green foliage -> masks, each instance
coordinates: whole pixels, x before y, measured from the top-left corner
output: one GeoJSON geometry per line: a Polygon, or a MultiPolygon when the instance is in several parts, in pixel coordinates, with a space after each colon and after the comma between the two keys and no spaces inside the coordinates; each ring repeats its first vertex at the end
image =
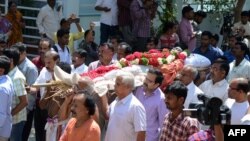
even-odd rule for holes
{"type": "Polygon", "coordinates": [[[156,36],[159,37],[162,33],[163,28],[165,24],[166,23],[170,21],[176,21],[176,17],[177,11],[176,7],[177,7],[175,3],[175,0],[162,0],[159,5],[159,7],[157,13],[159,18],[161,22],[161,24],[158,28],[156,32],[156,36]]]}
{"type": "Polygon", "coordinates": [[[236,2],[236,0],[193,0],[196,2],[201,4],[201,9],[206,12],[219,13],[232,12],[234,10],[236,2]]]}

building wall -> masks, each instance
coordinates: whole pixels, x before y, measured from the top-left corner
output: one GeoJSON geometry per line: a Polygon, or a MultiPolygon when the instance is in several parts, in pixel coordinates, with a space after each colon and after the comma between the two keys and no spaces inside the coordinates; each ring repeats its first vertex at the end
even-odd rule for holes
{"type": "Polygon", "coordinates": [[[95,29],[95,33],[96,33],[95,37],[95,41],[98,45],[100,41],[100,27],[98,23],[99,23],[100,19],[100,12],[99,12],[94,9],[96,1],[97,0],[79,0],[79,16],[81,20],[81,24],[85,30],[89,29],[89,23],[92,22],[97,22],[95,29]]]}

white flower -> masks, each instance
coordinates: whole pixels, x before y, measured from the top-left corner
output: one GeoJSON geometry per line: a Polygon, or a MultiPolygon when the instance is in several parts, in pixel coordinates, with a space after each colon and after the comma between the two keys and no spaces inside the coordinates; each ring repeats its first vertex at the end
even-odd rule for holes
{"type": "Polygon", "coordinates": [[[163,58],[157,58],[157,60],[159,64],[159,65],[163,65],[163,58]]]}
{"type": "Polygon", "coordinates": [[[136,59],[131,61],[130,64],[133,65],[138,65],[139,63],[139,59],[138,58],[136,59]]]}
{"type": "Polygon", "coordinates": [[[170,54],[166,59],[168,63],[168,64],[172,62],[174,59],[175,61],[175,55],[170,54]]]}

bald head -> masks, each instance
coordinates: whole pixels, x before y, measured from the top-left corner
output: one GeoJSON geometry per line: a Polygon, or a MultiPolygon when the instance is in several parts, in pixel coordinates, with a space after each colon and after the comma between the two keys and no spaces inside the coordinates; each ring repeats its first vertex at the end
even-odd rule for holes
{"type": "Polygon", "coordinates": [[[231,84],[234,83],[236,84],[238,90],[242,90],[243,92],[247,94],[249,91],[249,80],[245,78],[236,78],[232,80],[231,83],[231,84]]]}
{"type": "Polygon", "coordinates": [[[57,61],[59,58],[60,60],[60,58],[59,54],[55,51],[47,51],[45,54],[46,59],[47,58],[51,58],[49,57],[53,58],[54,61],[57,61]]]}
{"type": "Polygon", "coordinates": [[[196,78],[198,74],[198,70],[195,68],[191,66],[184,66],[181,72],[180,73],[180,79],[182,82],[183,83],[187,86],[188,85],[196,78]]]}

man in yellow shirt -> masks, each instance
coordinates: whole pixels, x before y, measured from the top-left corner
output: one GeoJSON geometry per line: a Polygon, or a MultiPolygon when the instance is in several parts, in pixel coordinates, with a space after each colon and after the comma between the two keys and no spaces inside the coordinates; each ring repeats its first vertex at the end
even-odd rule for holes
{"type": "MultiPolygon", "coordinates": [[[[74,14],[73,14],[66,20],[64,17],[60,22],[60,28],[63,29],[70,30],[70,27],[71,23],[75,23],[78,30],[78,32],[76,33],[70,33],[69,36],[69,40],[68,47],[71,54],[73,54],[74,50],[74,41],[78,40],[84,37],[84,30],[81,26],[80,23],[80,19],[75,17],[77,16],[74,14]]],[[[53,40],[55,41],[56,44],[58,41],[56,36],[56,32],[55,31],[54,36],[53,40]]]]}

